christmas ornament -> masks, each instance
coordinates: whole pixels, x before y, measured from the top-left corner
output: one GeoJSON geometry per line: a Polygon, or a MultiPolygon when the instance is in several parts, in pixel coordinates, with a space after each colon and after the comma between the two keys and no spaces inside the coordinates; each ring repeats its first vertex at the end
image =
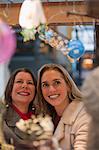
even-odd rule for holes
{"type": "Polygon", "coordinates": [[[79,59],[84,53],[85,51],[84,47],[81,41],[79,40],[70,40],[68,44],[68,48],[69,52],[68,51],[68,56],[75,60],[79,59]]]}
{"type": "Polygon", "coordinates": [[[25,0],[22,4],[20,11],[19,18],[19,23],[22,28],[30,29],[38,27],[40,24],[45,24],[46,22],[46,20],[43,10],[41,3],[41,1],[39,0],[25,0]]]}
{"type": "Polygon", "coordinates": [[[11,58],[15,51],[16,47],[16,38],[13,30],[5,23],[0,20],[0,63],[4,63],[5,62],[9,59],[11,58]]]}

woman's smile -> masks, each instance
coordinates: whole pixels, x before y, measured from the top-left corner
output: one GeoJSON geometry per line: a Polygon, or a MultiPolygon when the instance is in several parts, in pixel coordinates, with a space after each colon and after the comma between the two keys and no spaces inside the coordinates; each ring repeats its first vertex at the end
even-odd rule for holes
{"type": "Polygon", "coordinates": [[[57,94],[52,95],[48,96],[50,99],[55,99],[59,97],[61,95],[57,94]]]}
{"type": "Polygon", "coordinates": [[[21,91],[23,92],[18,92],[16,93],[22,96],[29,96],[30,94],[30,92],[29,92],[21,91]]]}

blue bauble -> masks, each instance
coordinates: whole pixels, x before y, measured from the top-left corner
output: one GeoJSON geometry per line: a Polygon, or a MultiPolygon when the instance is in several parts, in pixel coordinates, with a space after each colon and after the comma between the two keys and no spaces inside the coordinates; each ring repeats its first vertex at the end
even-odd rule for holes
{"type": "Polygon", "coordinates": [[[85,50],[85,49],[81,41],[79,40],[70,40],[68,44],[69,53],[67,54],[73,59],[78,59],[84,54],[85,50]]]}

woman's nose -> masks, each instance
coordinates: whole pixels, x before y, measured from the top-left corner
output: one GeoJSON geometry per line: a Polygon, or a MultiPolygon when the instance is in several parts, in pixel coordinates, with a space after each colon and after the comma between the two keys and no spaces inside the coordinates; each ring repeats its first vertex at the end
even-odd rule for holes
{"type": "Polygon", "coordinates": [[[27,87],[27,83],[25,82],[23,82],[22,87],[25,88],[27,87]]]}
{"type": "Polygon", "coordinates": [[[51,91],[55,91],[56,90],[54,86],[52,85],[50,85],[49,90],[51,91]]]}

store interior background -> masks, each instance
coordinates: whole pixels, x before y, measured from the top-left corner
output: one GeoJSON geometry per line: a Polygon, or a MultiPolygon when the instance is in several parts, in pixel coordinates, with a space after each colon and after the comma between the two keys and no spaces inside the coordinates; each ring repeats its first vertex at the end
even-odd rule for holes
{"type": "Polygon", "coordinates": [[[83,56],[78,60],[74,63],[72,63],[68,60],[67,56],[63,55],[64,54],[60,51],[58,51],[55,49],[46,44],[38,38],[38,35],[36,35],[36,40],[27,42],[23,42],[23,38],[21,34],[20,33],[21,29],[19,25],[12,25],[12,27],[14,30],[16,34],[17,40],[17,46],[16,51],[12,58],[8,62],[1,64],[0,65],[0,97],[3,97],[4,90],[8,79],[12,71],[13,71],[18,68],[25,67],[26,67],[32,70],[36,75],[37,77],[37,72],[40,67],[44,64],[49,63],[58,63],[64,66],[69,72],[74,79],[79,88],[82,84],[84,79],[90,72],[94,67],[95,57],[96,40],[95,33],[95,26],[94,22],[90,25],[86,25],[80,24],[82,25],[76,25],[75,22],[71,25],[53,25],[52,27],[60,33],[61,33],[61,35],[69,39],[77,39],[81,40],[85,48],[85,52],[83,56]]]}

